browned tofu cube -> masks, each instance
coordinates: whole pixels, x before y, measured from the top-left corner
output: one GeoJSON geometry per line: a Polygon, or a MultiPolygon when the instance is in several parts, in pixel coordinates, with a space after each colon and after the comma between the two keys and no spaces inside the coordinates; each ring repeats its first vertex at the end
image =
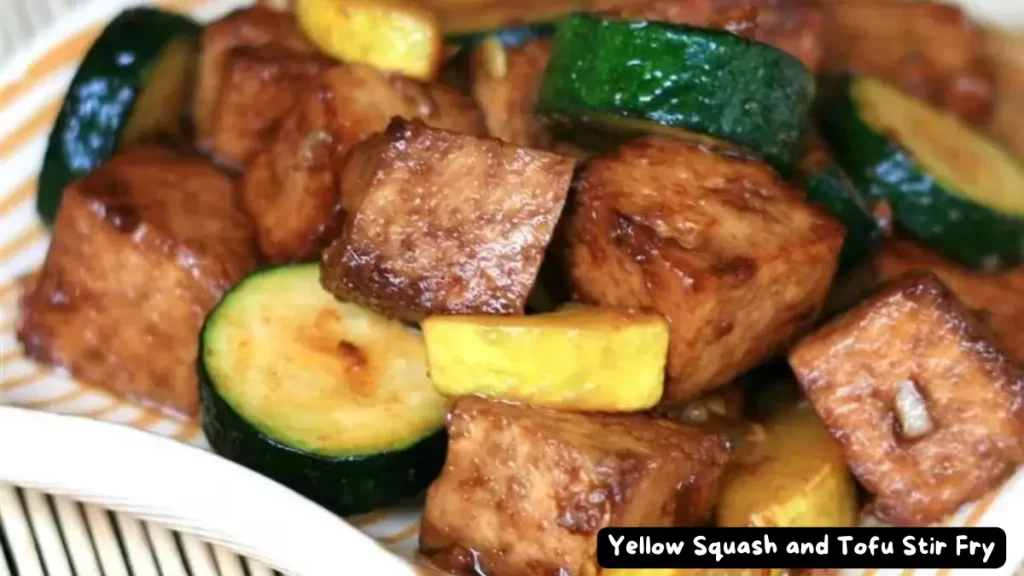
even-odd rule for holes
{"type": "Polygon", "coordinates": [[[757,8],[756,28],[753,33],[756,40],[773,45],[799,59],[811,71],[816,73],[821,71],[825,54],[826,30],[825,17],[818,0],[760,0],[754,3],[757,8]]]}
{"type": "Polygon", "coordinates": [[[197,415],[197,382],[195,369],[198,334],[206,313],[216,304],[221,295],[256,265],[250,225],[234,201],[232,182],[199,157],[185,157],[171,151],[146,147],[125,151],[66,189],[53,230],[53,240],[38,280],[22,300],[18,334],[31,358],[69,369],[74,376],[130,398],[147,401],[187,415],[197,415]]]}
{"type": "Polygon", "coordinates": [[[884,281],[891,281],[915,272],[932,272],[966,305],[986,322],[992,330],[997,343],[1015,362],[1024,363],[1024,268],[1020,267],[996,273],[987,273],[967,268],[932,251],[918,242],[902,239],[888,241],[875,258],[874,267],[880,279],[884,281]]]}
{"type": "Polygon", "coordinates": [[[301,31],[293,14],[276,10],[264,5],[255,5],[231,13],[221,19],[206,26],[202,34],[198,67],[198,75],[193,104],[193,112],[197,146],[206,151],[212,150],[214,129],[223,82],[227,56],[234,48],[244,46],[255,47],[273,45],[282,50],[300,54],[313,55],[318,53],[316,48],[301,31]]]}
{"type": "Polygon", "coordinates": [[[321,73],[293,110],[286,115],[274,137],[253,158],[241,186],[244,204],[255,222],[259,244],[267,258],[274,263],[317,259],[322,249],[336,236],[341,197],[338,178],[350,148],[373,134],[385,129],[393,116],[419,117],[430,125],[471,134],[486,134],[482,117],[471,98],[440,84],[427,85],[403,78],[386,75],[372,68],[359,65],[337,65],[321,73]]]}
{"type": "Polygon", "coordinates": [[[277,124],[295,105],[300,97],[305,95],[317,74],[331,65],[331,61],[318,55],[301,54],[276,46],[269,45],[256,47],[244,46],[232,49],[226,57],[221,88],[210,135],[210,150],[220,162],[241,168],[262,145],[273,137],[277,124]]]}
{"type": "Polygon", "coordinates": [[[826,66],[829,71],[852,71],[881,77],[907,91],[947,109],[969,121],[982,123],[991,113],[996,86],[986,64],[981,31],[959,7],[929,0],[856,2],[827,0],[821,3],[826,13],[826,66]]]}
{"type": "Polygon", "coordinates": [[[321,278],[324,287],[343,300],[357,302],[389,315],[415,322],[430,314],[522,314],[563,207],[576,160],[543,151],[520,148],[493,139],[468,136],[428,127],[420,121],[394,120],[387,129],[354,149],[342,177],[344,224],[340,237],[323,253],[321,278]]]}
{"type": "MultiPolygon", "coordinates": [[[[1011,95],[1001,92],[994,105],[994,109],[988,123],[984,128],[989,135],[997,139],[1006,149],[1020,158],[1024,158],[1024,93],[1011,95]]],[[[1021,73],[1021,82],[1024,82],[1024,73],[1021,73]]],[[[1024,54],[1024,49],[1019,53],[1024,54]]],[[[1024,45],[1024,39],[1020,42],[1024,45]]]]}
{"type": "Polygon", "coordinates": [[[932,523],[988,491],[1024,461],[1024,379],[1008,359],[994,348],[967,309],[932,274],[904,278],[811,335],[790,352],[789,361],[813,406],[843,450],[857,479],[876,497],[875,512],[884,519],[900,525],[920,525],[932,523]]]}
{"type": "Polygon", "coordinates": [[[575,295],[584,303],[659,311],[672,322],[664,405],[678,404],[725,383],[778,352],[815,318],[828,291],[844,236],[844,228],[824,212],[804,202],[801,194],[763,163],[711,145],[646,136],[624,144],[612,153],[588,159],[576,180],[575,199],[567,221],[566,260],[575,295]]]}
{"type": "Polygon", "coordinates": [[[476,47],[472,55],[470,70],[473,95],[484,114],[490,135],[516,145],[538,148],[547,148],[551,142],[551,136],[544,125],[533,112],[546,65],[550,56],[550,40],[543,39],[530,42],[518,47],[508,46],[501,48],[485,43],[476,47]],[[493,53],[494,49],[504,51],[504,58],[493,53]]]}
{"type": "Polygon", "coordinates": [[[420,539],[421,550],[436,563],[458,574],[472,573],[474,562],[490,576],[596,575],[596,533],[605,526],[661,527],[700,524],[707,518],[714,498],[694,497],[692,491],[715,491],[729,453],[717,436],[692,428],[640,415],[604,415],[573,413],[466,397],[452,403],[448,422],[449,444],[444,471],[428,491],[420,539]]]}
{"type": "Polygon", "coordinates": [[[990,135],[996,138],[1011,152],[1024,159],[1024,33],[1007,27],[999,27],[989,26],[982,30],[987,62],[991,67],[998,91],[990,118],[984,128],[990,135]]]}

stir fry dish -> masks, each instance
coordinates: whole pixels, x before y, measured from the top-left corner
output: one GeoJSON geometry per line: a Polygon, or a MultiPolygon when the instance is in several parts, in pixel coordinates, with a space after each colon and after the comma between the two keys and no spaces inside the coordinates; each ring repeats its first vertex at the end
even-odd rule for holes
{"type": "Polygon", "coordinates": [[[427,1],[301,0],[245,7],[205,25],[153,8],[133,8],[117,16],[97,39],[72,80],[45,153],[36,207],[53,236],[43,268],[26,280],[17,333],[29,356],[131,400],[199,421],[216,452],[294,489],[342,516],[424,498],[419,559],[445,573],[498,576],[597,575],[595,536],[605,526],[855,526],[868,517],[904,527],[937,523],[998,488],[1024,461],[1024,147],[1014,126],[1024,126],[1024,66],[1007,65],[1013,34],[980,28],[956,8],[920,1],[860,4],[830,0],[431,0],[427,1]]]}

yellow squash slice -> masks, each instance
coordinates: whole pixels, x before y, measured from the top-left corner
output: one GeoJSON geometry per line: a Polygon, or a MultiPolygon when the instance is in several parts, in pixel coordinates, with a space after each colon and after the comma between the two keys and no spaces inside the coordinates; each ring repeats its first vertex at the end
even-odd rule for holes
{"type": "Polygon", "coordinates": [[[805,404],[796,406],[767,424],[763,435],[749,437],[740,443],[735,459],[727,470],[722,482],[716,524],[725,527],[757,526],[762,527],[851,527],[857,524],[857,505],[854,481],[839,447],[812,409],[805,404]]]}
{"type": "Polygon", "coordinates": [[[423,322],[431,378],[439,392],[446,396],[476,395],[519,401],[567,410],[621,412],[646,410],[657,404],[663,394],[664,374],[669,335],[667,323],[662,316],[609,309],[574,307],[551,313],[529,316],[433,316],[423,322]]]}
{"type": "Polygon", "coordinates": [[[397,73],[420,80],[433,80],[443,59],[443,36],[434,13],[412,1],[388,0],[297,0],[296,14],[301,27],[315,44],[326,53],[342,61],[366,64],[383,71],[397,73]]]}

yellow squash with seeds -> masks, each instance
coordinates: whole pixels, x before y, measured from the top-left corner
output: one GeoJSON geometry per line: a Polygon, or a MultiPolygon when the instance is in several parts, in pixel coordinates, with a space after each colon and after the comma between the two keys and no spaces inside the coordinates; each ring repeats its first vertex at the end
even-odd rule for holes
{"type": "Polygon", "coordinates": [[[447,396],[477,395],[520,401],[567,410],[621,412],[639,411],[653,407],[661,399],[669,336],[667,323],[662,316],[609,309],[574,307],[551,313],[529,316],[433,316],[423,322],[431,378],[439,392],[447,396]]]}
{"type": "Polygon", "coordinates": [[[849,527],[857,524],[857,505],[854,481],[839,448],[817,416],[808,405],[799,405],[787,411],[767,424],[763,433],[743,439],[738,446],[736,456],[723,478],[716,524],[725,527],[759,526],[768,527],[849,527]]]}
{"type": "Polygon", "coordinates": [[[443,37],[438,21],[433,12],[412,1],[392,0],[297,0],[295,11],[301,27],[315,44],[326,53],[342,61],[362,63],[384,71],[397,73],[421,80],[433,80],[443,59],[443,37]]]}

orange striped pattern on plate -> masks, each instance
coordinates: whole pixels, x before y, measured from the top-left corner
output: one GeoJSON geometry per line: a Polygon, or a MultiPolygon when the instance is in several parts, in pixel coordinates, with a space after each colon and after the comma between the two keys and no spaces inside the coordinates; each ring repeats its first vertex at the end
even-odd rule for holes
{"type": "MultiPolygon", "coordinates": [[[[166,435],[182,441],[205,447],[205,441],[197,422],[180,420],[146,407],[130,403],[94,386],[70,380],[66,376],[27,360],[15,339],[17,297],[20,292],[17,277],[0,277],[0,397],[4,402],[30,408],[66,413],[111,421],[166,435]]],[[[0,112],[17,103],[58,72],[75,65],[87,51],[102,29],[102,25],[89,25],[77,30],[56,42],[28,65],[20,75],[0,87],[0,112]]],[[[404,552],[413,551],[418,533],[418,514],[404,510],[383,510],[354,519],[353,523],[375,536],[384,544],[404,552]]],[[[48,132],[60,107],[62,96],[58,94],[34,106],[32,112],[6,125],[7,131],[0,138],[0,159],[8,158],[48,132]]],[[[31,220],[10,233],[5,227],[0,233],[0,264],[10,261],[48,240],[47,232],[39,220],[31,220]]],[[[31,176],[0,191],[0,220],[8,218],[34,201],[38,178],[31,176]]],[[[192,14],[216,2],[212,0],[164,0],[154,3],[163,8],[192,14]]],[[[30,268],[19,272],[26,275],[38,269],[40,260],[30,268]]],[[[127,4],[118,0],[114,4],[127,4]]]]}
{"type": "MultiPolygon", "coordinates": [[[[206,445],[197,423],[173,418],[146,407],[129,403],[102,390],[67,378],[62,374],[27,360],[18,346],[14,334],[16,323],[17,278],[10,276],[0,278],[0,397],[13,404],[116,422],[159,433],[197,445],[206,445]]],[[[56,41],[29,63],[21,75],[0,87],[0,113],[25,99],[28,94],[58,72],[74,65],[83,55],[102,29],[100,25],[85,25],[56,41]]],[[[390,509],[351,518],[351,523],[374,536],[382,543],[406,554],[413,553],[419,529],[418,510],[390,509]]],[[[0,159],[7,158],[47,133],[60,106],[60,96],[54,96],[35,104],[31,113],[16,119],[0,139],[0,159]]],[[[0,266],[21,258],[47,241],[47,232],[37,219],[9,229],[0,228],[0,266]]],[[[984,524],[999,502],[1009,508],[1008,499],[1019,509],[1024,499],[1024,476],[1020,474],[1009,483],[1014,485],[1012,497],[1005,486],[962,511],[949,525],[969,526],[984,524]]],[[[33,174],[0,190],[0,220],[8,219],[34,201],[37,178],[33,174]]],[[[155,3],[167,9],[191,13],[210,7],[217,0],[163,0],[155,3]]],[[[16,270],[20,274],[29,274],[41,264],[41,254],[27,267],[16,270]]],[[[896,574],[896,571],[863,570],[851,572],[858,576],[875,576],[879,572],[896,574]]],[[[126,5],[128,0],[106,0],[113,5],[126,5]]],[[[911,576],[915,570],[899,571],[900,576],[911,576]]],[[[949,576],[948,571],[937,571],[935,576],[949,576]]]]}

